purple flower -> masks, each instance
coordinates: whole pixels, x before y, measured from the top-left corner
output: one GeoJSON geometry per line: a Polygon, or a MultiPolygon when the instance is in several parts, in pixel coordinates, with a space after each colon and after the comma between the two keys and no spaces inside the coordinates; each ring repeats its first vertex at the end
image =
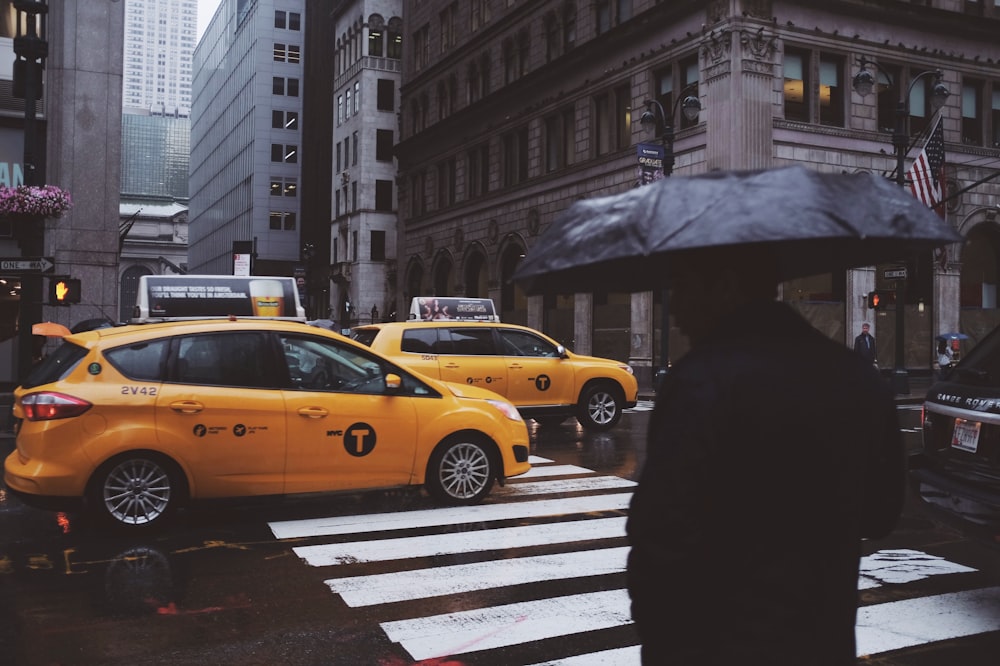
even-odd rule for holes
{"type": "Polygon", "coordinates": [[[45,217],[58,217],[72,206],[72,201],[69,192],[52,185],[36,186],[28,186],[23,185],[12,188],[0,186],[0,216],[31,215],[45,217]]]}

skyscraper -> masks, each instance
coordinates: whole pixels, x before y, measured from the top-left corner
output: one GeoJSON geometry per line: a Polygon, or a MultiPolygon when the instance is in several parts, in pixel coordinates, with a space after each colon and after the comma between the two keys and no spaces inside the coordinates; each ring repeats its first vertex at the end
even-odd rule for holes
{"type": "Polygon", "coordinates": [[[193,53],[197,42],[197,0],[126,0],[124,58],[123,103],[124,113],[148,113],[158,115],[188,116],[190,112],[193,53]]]}

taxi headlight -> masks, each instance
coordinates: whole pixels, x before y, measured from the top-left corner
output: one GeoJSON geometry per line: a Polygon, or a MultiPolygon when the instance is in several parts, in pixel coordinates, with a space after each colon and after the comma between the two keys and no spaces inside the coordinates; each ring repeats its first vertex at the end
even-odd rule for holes
{"type": "Polygon", "coordinates": [[[515,421],[523,421],[522,417],[513,404],[505,401],[489,399],[485,401],[497,409],[509,419],[515,421]]]}

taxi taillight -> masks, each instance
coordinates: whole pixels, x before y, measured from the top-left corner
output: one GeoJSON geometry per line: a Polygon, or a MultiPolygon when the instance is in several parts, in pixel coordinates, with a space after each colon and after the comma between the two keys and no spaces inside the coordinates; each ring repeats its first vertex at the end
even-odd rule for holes
{"type": "Polygon", "coordinates": [[[21,405],[26,419],[30,421],[43,421],[69,418],[81,415],[92,407],[92,403],[69,395],[55,392],[42,392],[22,396],[21,405]]]}

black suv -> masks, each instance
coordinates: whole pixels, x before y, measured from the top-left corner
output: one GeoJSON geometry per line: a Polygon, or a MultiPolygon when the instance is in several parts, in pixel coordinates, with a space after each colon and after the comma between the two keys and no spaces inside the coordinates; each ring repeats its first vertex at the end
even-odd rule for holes
{"type": "Polygon", "coordinates": [[[923,432],[923,451],[910,458],[910,476],[913,489],[923,501],[931,507],[934,515],[970,536],[1000,547],[1000,328],[999,326],[929,389],[924,405],[923,432]]]}

